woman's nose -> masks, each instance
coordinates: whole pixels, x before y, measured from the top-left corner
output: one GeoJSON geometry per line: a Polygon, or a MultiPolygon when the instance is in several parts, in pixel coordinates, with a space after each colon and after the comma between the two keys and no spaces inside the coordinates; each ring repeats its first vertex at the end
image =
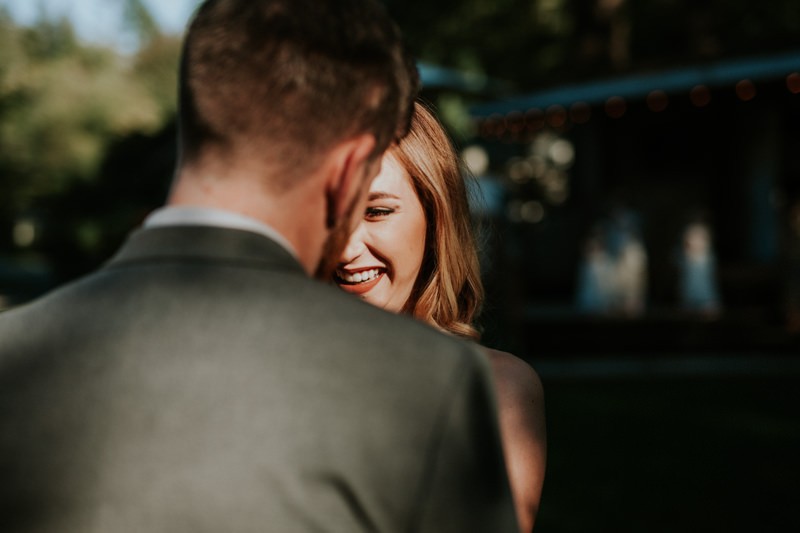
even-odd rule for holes
{"type": "Polygon", "coordinates": [[[351,235],[340,258],[340,264],[346,264],[352,262],[362,254],[366,248],[365,241],[366,234],[364,222],[362,220],[351,235]]]}

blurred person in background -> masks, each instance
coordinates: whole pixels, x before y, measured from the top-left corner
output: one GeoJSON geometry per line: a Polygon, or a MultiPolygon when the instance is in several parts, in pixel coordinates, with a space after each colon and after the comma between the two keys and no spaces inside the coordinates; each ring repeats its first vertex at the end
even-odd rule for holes
{"type": "MultiPolygon", "coordinates": [[[[449,334],[477,342],[481,336],[473,323],[484,299],[476,248],[471,223],[465,182],[459,169],[458,158],[442,126],[430,111],[418,102],[415,106],[409,134],[391,147],[384,156],[380,175],[372,182],[363,219],[351,237],[333,279],[344,290],[375,306],[397,313],[408,314],[449,334]]],[[[486,349],[494,374],[504,452],[519,522],[523,533],[532,531],[539,504],[545,472],[546,444],[543,393],[540,380],[532,367],[512,354],[486,349]]]]}
{"type": "Polygon", "coordinates": [[[208,0],[199,7],[186,33],[180,73],[179,160],[166,208],[155,211],[101,270],[0,316],[0,529],[5,532],[142,532],[257,531],[506,532],[518,528],[503,459],[489,366],[478,348],[405,317],[381,311],[312,278],[312,273],[328,278],[364,208],[369,185],[379,169],[383,150],[406,131],[418,79],[398,33],[379,2],[371,0],[208,0]]]}
{"type": "Polygon", "coordinates": [[[684,310],[708,317],[715,317],[720,310],[720,300],[717,287],[716,270],[716,260],[712,245],[711,231],[704,222],[692,222],[685,227],[682,238],[682,246],[679,262],[680,275],[679,280],[679,292],[681,305],[684,310]]]}
{"type": "Polygon", "coordinates": [[[609,217],[594,226],[585,243],[578,278],[576,303],[579,311],[589,314],[636,318],[644,313],[646,304],[648,259],[647,252],[641,237],[641,226],[638,215],[632,210],[619,207],[613,210],[609,217]]]}

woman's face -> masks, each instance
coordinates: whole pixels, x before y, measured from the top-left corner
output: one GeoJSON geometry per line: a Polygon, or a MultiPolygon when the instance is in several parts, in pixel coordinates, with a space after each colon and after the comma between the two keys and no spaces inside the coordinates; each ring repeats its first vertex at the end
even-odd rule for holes
{"type": "Polygon", "coordinates": [[[393,312],[400,312],[410,295],[422,264],[425,247],[426,223],[424,211],[408,174],[391,155],[387,154],[383,158],[381,171],[371,184],[364,217],[348,242],[333,279],[343,290],[358,295],[367,302],[393,312]]]}

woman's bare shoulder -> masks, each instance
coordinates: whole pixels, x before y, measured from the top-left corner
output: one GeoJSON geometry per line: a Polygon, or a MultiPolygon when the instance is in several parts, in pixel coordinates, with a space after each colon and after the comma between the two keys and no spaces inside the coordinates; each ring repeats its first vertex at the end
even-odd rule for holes
{"type": "Polygon", "coordinates": [[[543,386],[537,373],[531,365],[522,359],[510,353],[490,348],[483,347],[489,355],[489,359],[496,377],[499,394],[517,396],[522,395],[538,399],[543,397],[543,386]]]}
{"type": "Polygon", "coordinates": [[[543,387],[538,375],[531,365],[522,359],[509,353],[491,349],[487,350],[493,371],[498,404],[500,426],[509,478],[519,521],[523,531],[532,531],[539,505],[546,466],[546,431],[543,387]]]}

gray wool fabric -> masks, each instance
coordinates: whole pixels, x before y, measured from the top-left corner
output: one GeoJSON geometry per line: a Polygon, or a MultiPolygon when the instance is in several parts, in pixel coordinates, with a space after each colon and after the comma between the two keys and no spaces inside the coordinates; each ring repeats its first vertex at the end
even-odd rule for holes
{"type": "Polygon", "coordinates": [[[387,313],[307,276],[289,253],[267,238],[247,231],[195,226],[146,229],[135,233],[105,267],[32,303],[0,314],[0,531],[48,533],[313,532],[514,532],[517,527],[503,462],[488,364],[476,347],[433,330],[409,318],[387,313]]]}

